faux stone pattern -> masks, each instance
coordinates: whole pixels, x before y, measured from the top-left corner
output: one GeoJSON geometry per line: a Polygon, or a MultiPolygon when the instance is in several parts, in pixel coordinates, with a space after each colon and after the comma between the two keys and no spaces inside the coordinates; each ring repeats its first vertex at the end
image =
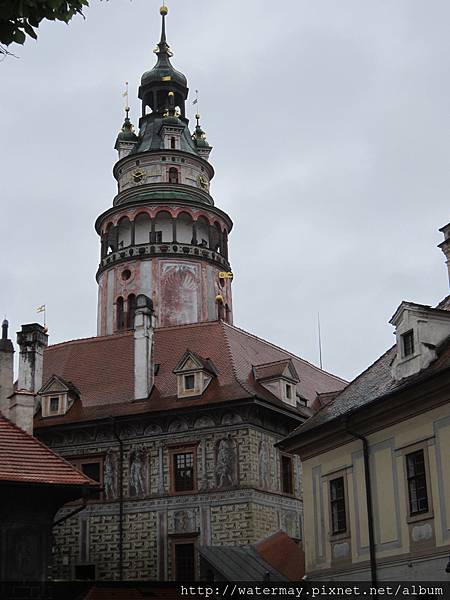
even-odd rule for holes
{"type": "MultiPolygon", "coordinates": [[[[279,452],[273,445],[280,437],[257,426],[234,423],[238,418],[230,416],[228,427],[213,427],[162,434],[155,426],[156,435],[143,437],[130,425],[120,433],[125,438],[123,448],[123,483],[124,505],[123,532],[123,572],[126,579],[157,579],[163,577],[174,578],[172,566],[173,545],[179,538],[192,540],[197,546],[206,543],[213,545],[238,545],[254,543],[283,528],[294,537],[300,537],[301,500],[280,494],[279,487],[279,452]],[[174,446],[196,446],[196,462],[198,489],[195,493],[170,495],[170,453],[174,446]],[[131,463],[138,447],[146,458],[148,487],[145,494],[130,497],[131,463]],[[223,472],[237,474],[237,484],[219,488],[218,461],[223,472]],[[261,443],[266,443],[268,448],[267,468],[261,466],[261,443]],[[222,440],[227,440],[225,447],[234,449],[219,460],[219,455],[222,440]],[[266,490],[261,486],[264,482],[270,484],[266,490]],[[261,478],[261,467],[266,476],[261,478]]],[[[110,501],[91,502],[85,510],[55,528],[54,578],[73,578],[75,564],[96,564],[96,576],[100,579],[114,579],[119,577],[119,504],[116,498],[110,501]],[[82,519],[87,520],[87,525],[80,527],[82,519]]],[[[91,436],[84,435],[84,442],[75,434],[64,440],[60,431],[55,449],[68,458],[93,457],[104,457],[109,449],[118,452],[117,442],[103,432],[96,444],[91,436]]],[[[59,513],[63,514],[74,508],[69,506],[59,513]]],[[[207,425],[209,419],[205,419],[199,424],[207,425]]],[[[114,464],[119,465],[118,456],[114,464]]]]}

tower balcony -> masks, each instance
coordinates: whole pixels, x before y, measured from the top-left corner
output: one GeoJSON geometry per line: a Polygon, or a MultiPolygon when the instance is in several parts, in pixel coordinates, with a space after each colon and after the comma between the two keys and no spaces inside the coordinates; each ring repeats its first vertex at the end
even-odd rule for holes
{"type": "Polygon", "coordinates": [[[101,259],[97,273],[97,277],[105,270],[112,266],[126,261],[140,259],[147,259],[153,257],[174,257],[204,260],[213,263],[225,271],[230,271],[231,267],[227,259],[219,253],[205,246],[173,242],[164,242],[160,243],[155,243],[137,244],[120,249],[111,252],[101,259]]]}

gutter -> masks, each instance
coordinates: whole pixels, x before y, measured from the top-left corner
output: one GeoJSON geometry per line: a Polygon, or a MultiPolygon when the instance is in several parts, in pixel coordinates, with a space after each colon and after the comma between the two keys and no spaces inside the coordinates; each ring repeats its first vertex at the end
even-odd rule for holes
{"type": "Polygon", "coordinates": [[[118,433],[117,434],[116,421],[113,416],[111,418],[114,436],[118,442],[119,446],[119,580],[123,582],[123,526],[124,506],[123,483],[123,442],[118,433]]]}
{"type": "Polygon", "coordinates": [[[373,510],[373,499],[371,485],[369,451],[369,446],[367,438],[361,434],[351,429],[348,424],[348,420],[345,420],[345,426],[346,432],[354,438],[361,440],[363,448],[365,483],[366,495],[366,503],[368,522],[369,552],[372,586],[377,587],[377,570],[376,555],[373,510]]]}

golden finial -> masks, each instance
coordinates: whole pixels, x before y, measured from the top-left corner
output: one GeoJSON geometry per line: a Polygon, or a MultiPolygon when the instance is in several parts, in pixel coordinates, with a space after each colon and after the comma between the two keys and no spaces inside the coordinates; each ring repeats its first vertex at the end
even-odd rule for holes
{"type": "Polygon", "coordinates": [[[168,9],[163,2],[163,6],[160,7],[160,13],[162,16],[166,16],[168,13],[168,9]]]}

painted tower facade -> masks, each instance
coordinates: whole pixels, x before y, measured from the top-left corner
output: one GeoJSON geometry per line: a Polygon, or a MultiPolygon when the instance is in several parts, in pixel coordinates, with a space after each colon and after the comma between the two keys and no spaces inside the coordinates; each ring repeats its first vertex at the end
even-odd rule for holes
{"type": "Polygon", "coordinates": [[[98,318],[97,335],[104,336],[133,327],[137,295],[144,294],[153,300],[157,328],[222,319],[232,324],[231,269],[228,258],[228,236],[233,224],[227,214],[215,206],[209,189],[215,171],[208,160],[212,149],[200,124],[200,116],[196,115],[197,124],[192,134],[186,116],[186,102],[189,92],[186,77],[172,66],[170,59],[172,53],[166,40],[165,23],[167,8],[161,7],[162,27],[161,38],[155,50],[157,61],[153,69],[143,74],[138,96],[142,102],[142,115],[139,121],[139,135],[135,134],[126,109],[126,117],[115,146],[120,157],[113,170],[119,189],[111,208],[99,216],[96,222],[96,229],[101,239],[101,256],[97,275],[98,287],[98,318]]]}

